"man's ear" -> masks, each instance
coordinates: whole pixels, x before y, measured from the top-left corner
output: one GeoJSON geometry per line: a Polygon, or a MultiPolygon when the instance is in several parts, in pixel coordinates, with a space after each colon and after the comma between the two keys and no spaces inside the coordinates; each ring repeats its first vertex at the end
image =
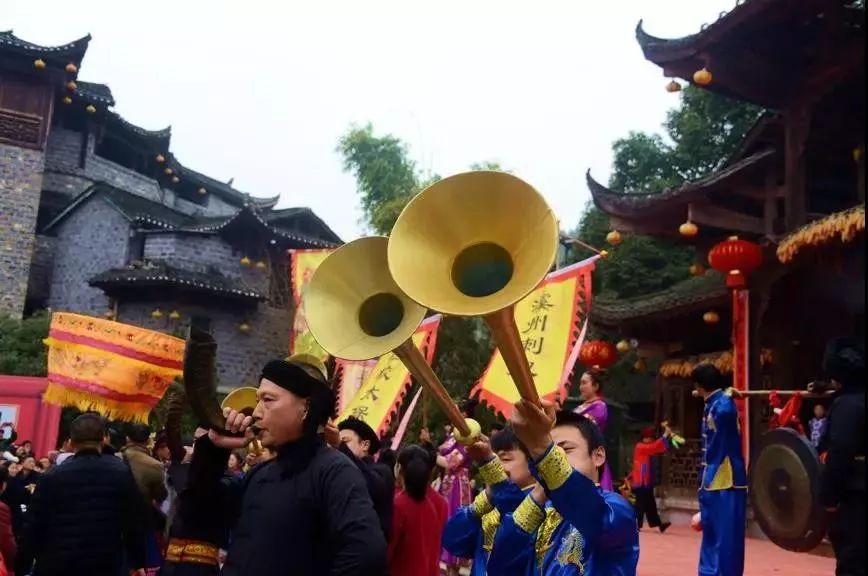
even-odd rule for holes
{"type": "Polygon", "coordinates": [[[360,444],[361,448],[365,450],[366,452],[370,453],[371,443],[369,440],[364,440],[360,442],[360,444]]]}
{"type": "Polygon", "coordinates": [[[606,461],[606,454],[605,447],[600,446],[592,451],[591,458],[593,462],[595,467],[598,468],[604,465],[606,461]]]}

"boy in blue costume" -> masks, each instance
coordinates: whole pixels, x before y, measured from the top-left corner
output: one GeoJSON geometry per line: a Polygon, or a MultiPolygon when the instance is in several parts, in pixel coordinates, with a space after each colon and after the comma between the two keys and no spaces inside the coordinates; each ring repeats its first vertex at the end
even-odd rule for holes
{"type": "Polygon", "coordinates": [[[603,490],[598,484],[600,471],[606,459],[602,435],[595,424],[583,416],[565,411],[556,412],[552,404],[544,401],[541,408],[523,400],[516,404],[511,423],[516,434],[530,456],[532,473],[539,483],[511,515],[505,516],[497,532],[488,565],[488,575],[595,576],[635,576],[639,553],[638,531],[633,508],[621,495],[603,490]]]}
{"type": "Polygon", "coordinates": [[[476,498],[472,505],[461,508],[447,523],[443,531],[442,546],[455,556],[473,559],[471,576],[485,576],[487,560],[492,548],[495,533],[503,515],[511,513],[523,499],[535,482],[528,466],[528,461],[511,429],[505,428],[492,436],[490,444],[484,439],[468,447],[468,455],[480,464],[479,474],[486,487],[476,498]]]}
{"type": "Polygon", "coordinates": [[[698,571],[699,576],[742,576],[744,568],[747,482],[737,408],[729,393],[724,390],[723,376],[717,368],[710,364],[701,364],[694,368],[691,377],[698,394],[703,398],[705,403],[702,427],[703,451],[703,465],[699,495],[700,516],[703,531],[698,571]]]}

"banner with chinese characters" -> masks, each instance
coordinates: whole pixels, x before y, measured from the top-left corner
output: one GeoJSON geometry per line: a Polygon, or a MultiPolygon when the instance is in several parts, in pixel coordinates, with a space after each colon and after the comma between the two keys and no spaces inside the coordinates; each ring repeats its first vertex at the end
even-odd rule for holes
{"type": "Polygon", "coordinates": [[[303,293],[318,266],[332,253],[333,249],[290,249],[289,253],[290,259],[290,280],[295,306],[295,312],[290,339],[290,354],[306,353],[314,355],[324,361],[328,358],[328,354],[319,346],[308,329],[303,306],[303,293]]]}
{"type": "MultiPolygon", "coordinates": [[[[569,375],[575,362],[580,339],[584,337],[587,317],[590,309],[592,292],[591,275],[598,257],[591,258],[549,274],[537,288],[515,306],[515,317],[539,396],[548,400],[554,400],[560,395],[565,395],[569,375]]],[[[506,417],[510,416],[514,404],[521,398],[499,351],[495,350],[490,363],[473,389],[473,395],[478,394],[481,400],[506,417]]]]}
{"type": "MultiPolygon", "coordinates": [[[[337,423],[350,416],[354,416],[364,421],[381,435],[388,429],[396,409],[400,404],[410,385],[410,374],[400,359],[391,352],[379,358],[373,370],[340,414],[337,423]]],[[[442,316],[436,315],[425,319],[413,336],[413,342],[425,356],[428,362],[432,361],[436,344],[436,336],[442,316]]]]}
{"type": "Polygon", "coordinates": [[[54,405],[74,407],[82,411],[94,410],[110,419],[146,423],[150,412],[157,404],[174,379],[182,375],[185,341],[162,333],[103,319],[75,314],[54,312],[52,316],[48,337],[43,341],[48,347],[47,377],[48,385],[43,396],[44,402],[54,405]]]}
{"type": "Polygon", "coordinates": [[[337,388],[337,398],[338,414],[343,413],[367,377],[374,369],[377,363],[377,359],[362,361],[349,361],[338,359],[335,365],[337,388]]]}

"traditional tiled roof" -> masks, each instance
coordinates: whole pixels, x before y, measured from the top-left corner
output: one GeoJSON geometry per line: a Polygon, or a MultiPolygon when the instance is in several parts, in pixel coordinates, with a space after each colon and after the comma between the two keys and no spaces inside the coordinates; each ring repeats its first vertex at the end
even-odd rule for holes
{"type": "Polygon", "coordinates": [[[266,297],[245,284],[242,280],[227,277],[216,271],[206,272],[193,272],[176,268],[161,262],[149,263],[137,267],[133,266],[108,270],[93,277],[88,283],[92,286],[109,291],[127,288],[167,287],[172,286],[192,291],[210,293],[223,296],[261,301],[266,297]]]}
{"type": "Polygon", "coordinates": [[[612,326],[626,321],[643,319],[660,316],[671,316],[677,313],[684,313],[726,302],[728,295],[724,277],[715,271],[708,271],[702,276],[694,277],[679,283],[666,290],[644,296],[624,299],[612,299],[602,296],[595,299],[591,309],[591,321],[599,325],[612,326]]]}
{"type": "Polygon", "coordinates": [[[209,193],[215,193],[230,201],[234,205],[238,206],[250,204],[260,208],[271,208],[278,202],[279,196],[268,198],[256,198],[247,193],[237,190],[229,184],[214,179],[181,164],[173,154],[169,154],[165,165],[172,169],[175,175],[182,180],[188,180],[197,188],[203,188],[209,193]]]}
{"type": "Polygon", "coordinates": [[[53,46],[44,46],[25,41],[14,35],[12,30],[0,31],[0,48],[15,51],[25,55],[43,59],[48,64],[54,61],[63,66],[70,62],[79,65],[85,54],[91,37],[89,34],[72,42],[63,45],[53,46]]]}
{"type": "Polygon", "coordinates": [[[123,131],[150,142],[155,149],[164,150],[168,150],[171,137],[171,125],[161,130],[148,130],[131,123],[114,111],[109,111],[106,117],[107,126],[123,131]]]}
{"type": "Polygon", "coordinates": [[[842,243],[852,242],[858,234],[864,232],[866,220],[865,215],[865,204],[832,214],[803,226],[785,238],[779,245],[776,252],[780,262],[787,263],[793,260],[799,252],[808,247],[819,246],[833,241],[837,239],[842,243]]]}
{"type": "Polygon", "coordinates": [[[830,37],[826,32],[836,35],[837,49],[844,51],[854,50],[864,43],[864,7],[855,6],[853,0],[737,0],[732,10],[721,13],[716,21],[702,26],[699,32],[682,38],[664,39],[647,34],[641,20],[636,27],[636,37],[646,59],[661,67],[666,76],[679,77],[691,83],[695,71],[707,66],[713,75],[713,80],[705,89],[770,108],[781,108],[791,96],[791,84],[786,77],[795,66],[800,66],[807,56],[803,51],[816,50],[821,43],[828,42],[830,37]],[[841,16],[839,29],[824,31],[825,18],[841,16]]]}
{"type": "MultiPolygon", "coordinates": [[[[342,242],[330,229],[326,228],[334,237],[333,241],[325,240],[292,230],[272,225],[266,220],[268,212],[261,211],[251,206],[246,206],[236,213],[228,217],[214,218],[199,218],[184,226],[180,231],[205,232],[218,232],[236,223],[246,220],[260,226],[271,234],[293,242],[300,243],[315,247],[330,248],[338,245],[342,242]]],[[[323,222],[308,209],[299,209],[300,214],[306,210],[320,222],[323,222]]]]}
{"type": "Polygon", "coordinates": [[[45,226],[42,232],[47,232],[53,229],[80,206],[93,197],[101,197],[121,213],[128,220],[147,227],[167,228],[173,228],[181,226],[190,221],[191,217],[164,205],[114,187],[105,183],[97,183],[80,194],[56,217],[45,226]]]}
{"type": "Polygon", "coordinates": [[[76,81],[77,87],[75,96],[86,102],[100,105],[104,107],[110,107],[116,104],[109,86],[103,84],[80,81],[76,81]]]}
{"type": "Polygon", "coordinates": [[[309,207],[293,207],[282,209],[262,212],[263,218],[274,227],[280,230],[288,232],[293,232],[292,227],[281,225],[282,221],[289,220],[301,217],[310,219],[317,223],[331,240],[337,243],[342,243],[340,237],[318,216],[309,207]]]}
{"type": "Polygon", "coordinates": [[[587,183],[596,206],[607,214],[628,219],[639,218],[647,218],[656,212],[674,206],[685,205],[689,202],[705,198],[709,192],[725,188],[774,157],[775,150],[767,149],[754,154],[712,173],[705,177],[683,185],[654,193],[641,193],[619,192],[609,189],[593,179],[588,170],[587,183]]]}

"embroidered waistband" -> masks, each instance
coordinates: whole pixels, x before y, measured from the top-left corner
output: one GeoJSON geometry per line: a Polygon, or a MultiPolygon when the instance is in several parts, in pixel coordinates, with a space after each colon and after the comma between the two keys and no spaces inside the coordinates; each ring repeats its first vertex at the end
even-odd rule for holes
{"type": "Polygon", "coordinates": [[[166,554],[166,560],[171,562],[193,564],[218,565],[219,551],[217,547],[208,543],[200,541],[171,538],[169,541],[166,554]]]}

